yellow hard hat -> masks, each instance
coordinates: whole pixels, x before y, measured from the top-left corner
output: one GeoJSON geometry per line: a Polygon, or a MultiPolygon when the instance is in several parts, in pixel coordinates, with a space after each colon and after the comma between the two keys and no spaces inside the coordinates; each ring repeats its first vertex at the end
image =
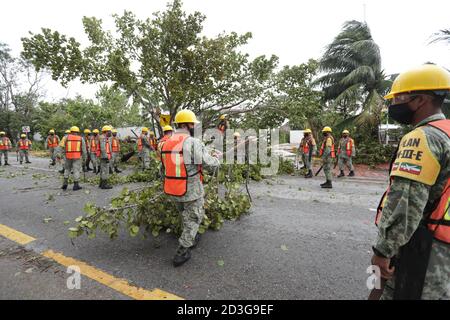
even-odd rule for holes
{"type": "Polygon", "coordinates": [[[67,134],[71,132],[70,130],[65,130],[66,135],[67,134]]]}
{"type": "Polygon", "coordinates": [[[306,129],[302,132],[305,133],[312,133],[311,129],[306,129]]]}
{"type": "Polygon", "coordinates": [[[94,129],[92,132],[95,134],[98,134],[99,132],[99,130],[98,129],[94,129]]]}
{"type": "Polygon", "coordinates": [[[350,132],[346,129],[342,131],[342,134],[349,134],[350,132]]]}
{"type": "Polygon", "coordinates": [[[50,135],[52,132],[54,134],[55,133],[54,129],[53,129],[49,130],[50,135]]]}
{"type": "Polygon", "coordinates": [[[331,134],[332,130],[329,126],[325,126],[322,130],[323,133],[328,132],[330,132],[331,134]]]}
{"type": "Polygon", "coordinates": [[[241,136],[239,132],[236,132],[232,135],[235,137],[240,137],[241,136]]]}
{"type": "Polygon", "coordinates": [[[169,125],[167,125],[162,128],[163,130],[163,132],[169,131],[173,131],[173,128],[169,125]]]}
{"type": "Polygon", "coordinates": [[[112,127],[108,125],[106,125],[102,127],[102,132],[105,132],[113,130],[112,129],[112,127]]]}
{"type": "Polygon", "coordinates": [[[220,120],[223,120],[227,117],[225,115],[221,115],[220,118],[220,120]]]}
{"type": "Polygon", "coordinates": [[[0,135],[5,135],[6,133],[4,131],[0,131],[0,135]]]}
{"type": "Polygon", "coordinates": [[[175,120],[174,122],[178,124],[181,123],[199,123],[194,113],[190,110],[182,110],[176,113],[175,120]]]}
{"type": "Polygon", "coordinates": [[[147,132],[150,130],[146,127],[143,127],[141,130],[141,132],[147,132]]]}
{"type": "Polygon", "coordinates": [[[70,128],[70,132],[78,132],[79,134],[80,130],[77,126],[73,126],[70,128]]]}
{"type": "Polygon", "coordinates": [[[21,137],[22,138],[26,138],[26,134],[21,134],[20,138],[21,137]]]}
{"type": "Polygon", "coordinates": [[[84,132],[86,134],[90,134],[91,132],[91,130],[89,129],[85,129],[84,132]]]}
{"type": "Polygon", "coordinates": [[[114,133],[118,133],[117,129],[112,129],[111,132],[114,133]]]}
{"type": "Polygon", "coordinates": [[[426,64],[421,66],[404,72],[398,75],[394,81],[391,90],[384,98],[387,99],[392,99],[396,94],[414,91],[429,91],[450,90],[450,73],[443,68],[432,64],[426,64]]]}

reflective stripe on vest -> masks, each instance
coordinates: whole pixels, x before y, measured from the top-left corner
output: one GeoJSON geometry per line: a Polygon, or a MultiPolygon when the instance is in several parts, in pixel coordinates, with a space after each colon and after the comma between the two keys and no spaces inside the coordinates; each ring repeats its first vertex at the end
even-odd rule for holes
{"type": "Polygon", "coordinates": [[[90,152],[95,153],[97,152],[98,145],[98,141],[96,140],[99,138],[93,137],[92,136],[90,143],[90,152]]]}
{"type": "Polygon", "coordinates": [[[0,139],[0,150],[9,150],[11,147],[9,139],[6,137],[0,139]]]}
{"type": "MultiPolygon", "coordinates": [[[[449,211],[450,197],[450,177],[447,177],[447,181],[445,186],[441,195],[437,200],[437,205],[435,205],[431,212],[425,219],[429,229],[433,232],[434,238],[445,243],[450,244],[450,215],[449,211]]],[[[443,132],[450,138],[450,120],[437,120],[439,121],[434,121],[427,124],[441,130],[443,132]]],[[[379,205],[375,222],[376,226],[380,222],[383,208],[387,200],[388,193],[393,180],[391,178],[389,186],[382,198],[379,205]]]]}
{"type": "Polygon", "coordinates": [[[82,145],[82,137],[77,135],[69,134],[65,142],[65,147],[66,159],[80,159],[81,157],[82,151],[81,153],[82,145]]]}
{"type": "Polygon", "coordinates": [[[23,139],[19,140],[19,149],[22,150],[29,150],[29,141],[27,140],[21,140],[23,139]]]}
{"type": "Polygon", "coordinates": [[[328,137],[323,141],[321,147],[320,152],[320,156],[322,156],[325,149],[325,144],[328,139],[329,138],[333,139],[332,140],[331,153],[331,158],[335,158],[336,154],[335,156],[335,148],[334,139],[331,135],[330,137],[328,137]]]}
{"type": "Polygon", "coordinates": [[[53,136],[53,139],[51,136],[47,138],[47,144],[48,148],[56,148],[58,145],[58,141],[56,136],[53,136]]]}
{"type": "Polygon", "coordinates": [[[142,139],[148,139],[147,136],[141,134],[141,135],[137,141],[138,145],[138,150],[139,152],[143,150],[143,144],[142,139]]]}
{"type": "MultiPolygon", "coordinates": [[[[164,192],[169,195],[181,197],[187,193],[188,176],[183,154],[183,147],[184,141],[191,135],[176,133],[162,144],[161,151],[161,159],[164,170],[164,192]]],[[[194,176],[201,173],[201,166],[199,166],[199,170],[191,176],[194,176]]]]}
{"type": "MultiPolygon", "coordinates": [[[[352,155],[353,143],[353,139],[349,138],[346,144],[346,153],[348,157],[351,157],[352,155]]],[[[338,150],[338,154],[342,153],[341,152],[341,145],[339,144],[338,150]]]]}
{"type": "Polygon", "coordinates": [[[112,152],[116,153],[120,152],[120,146],[118,138],[113,137],[112,140],[112,152]]]}
{"type": "MultiPolygon", "coordinates": [[[[110,160],[112,156],[111,153],[111,148],[109,142],[109,138],[105,136],[104,138],[105,140],[105,149],[107,156],[108,160],[110,160]]],[[[101,156],[101,144],[99,141],[96,154],[96,155],[99,159],[101,156]]]]}

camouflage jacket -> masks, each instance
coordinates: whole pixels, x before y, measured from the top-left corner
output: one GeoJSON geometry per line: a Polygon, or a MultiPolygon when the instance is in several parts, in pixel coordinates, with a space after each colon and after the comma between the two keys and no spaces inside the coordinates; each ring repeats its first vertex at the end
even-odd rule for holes
{"type": "Polygon", "coordinates": [[[108,138],[106,135],[101,135],[99,140],[100,146],[100,158],[103,159],[108,159],[108,156],[106,150],[106,143],[110,144],[109,145],[109,149],[112,156],[112,136],[108,138]]]}
{"type": "MultiPolygon", "coordinates": [[[[203,170],[209,170],[217,168],[220,164],[219,160],[209,154],[204,144],[199,139],[192,137],[188,137],[183,144],[183,156],[187,171],[188,176],[187,192],[183,197],[170,196],[170,198],[177,202],[184,202],[193,201],[198,199],[204,197],[204,189],[199,174],[194,175],[198,170],[198,165],[201,164],[203,170]]],[[[188,130],[178,129],[177,128],[176,133],[182,133],[189,134],[188,130]]]]}
{"type": "Polygon", "coordinates": [[[303,154],[303,147],[307,142],[309,145],[311,149],[312,147],[312,155],[315,155],[317,151],[317,146],[314,138],[310,136],[311,137],[307,138],[303,137],[301,140],[299,147],[299,154],[303,154]]]}
{"type": "Polygon", "coordinates": [[[323,151],[322,158],[324,160],[331,158],[331,153],[332,149],[334,146],[334,139],[331,135],[326,137],[325,137],[322,143],[323,147],[323,151]]]}
{"type": "MultiPolygon", "coordinates": [[[[428,122],[445,119],[444,114],[437,114],[427,118],[419,123],[413,131],[403,137],[400,143],[399,150],[391,172],[391,184],[378,226],[378,236],[374,247],[382,254],[389,258],[398,254],[400,247],[408,243],[423,217],[426,206],[430,205],[439,198],[450,175],[450,141],[445,133],[434,127],[426,125],[428,122]],[[423,151],[423,146],[428,146],[427,151],[423,151]]],[[[432,247],[424,290],[422,297],[436,297],[440,298],[446,295],[450,299],[450,245],[435,240],[432,247]]]]}
{"type": "MultiPolygon", "coordinates": [[[[336,150],[340,151],[339,154],[342,157],[348,157],[347,155],[347,151],[346,147],[349,140],[351,139],[353,140],[352,138],[348,137],[346,138],[341,138],[339,141],[338,149],[336,150]]],[[[351,157],[354,157],[356,153],[356,150],[354,141],[353,141],[351,153],[351,157]]]]}

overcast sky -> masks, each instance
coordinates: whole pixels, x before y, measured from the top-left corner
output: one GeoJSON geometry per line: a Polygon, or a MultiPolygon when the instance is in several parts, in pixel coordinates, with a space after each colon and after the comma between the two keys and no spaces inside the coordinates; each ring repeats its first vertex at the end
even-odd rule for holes
{"type": "MultiPolygon", "coordinates": [[[[187,12],[199,11],[206,15],[207,19],[204,24],[204,35],[213,36],[221,32],[252,32],[253,38],[244,49],[252,56],[276,54],[280,59],[280,65],[293,65],[305,62],[310,58],[319,58],[324,48],[339,32],[344,22],[348,20],[366,20],[370,27],[375,41],[380,46],[383,66],[387,74],[396,73],[428,61],[450,68],[450,45],[442,43],[429,44],[431,35],[441,29],[450,28],[450,0],[408,0],[275,0],[184,0],[184,7],[187,12]]],[[[27,35],[29,31],[37,33],[41,27],[48,27],[81,40],[85,39],[81,22],[82,16],[94,16],[103,20],[106,26],[112,26],[111,14],[131,10],[141,18],[149,17],[153,12],[165,10],[167,0],[11,0],[2,2],[2,16],[0,20],[0,41],[8,44],[15,54],[19,54],[22,48],[20,38],[27,35]]],[[[80,93],[88,97],[93,97],[94,89],[75,83],[67,90],[49,80],[45,85],[48,99],[55,99],[80,93]]]]}

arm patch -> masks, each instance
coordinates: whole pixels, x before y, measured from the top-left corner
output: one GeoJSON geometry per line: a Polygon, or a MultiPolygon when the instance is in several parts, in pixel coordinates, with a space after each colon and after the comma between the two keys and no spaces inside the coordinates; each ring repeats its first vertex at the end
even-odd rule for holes
{"type": "Polygon", "coordinates": [[[440,172],[441,168],[440,164],[430,149],[428,143],[425,133],[421,128],[417,128],[403,137],[400,143],[399,150],[390,175],[404,178],[422,183],[430,186],[435,184],[437,178],[440,172]]]}

